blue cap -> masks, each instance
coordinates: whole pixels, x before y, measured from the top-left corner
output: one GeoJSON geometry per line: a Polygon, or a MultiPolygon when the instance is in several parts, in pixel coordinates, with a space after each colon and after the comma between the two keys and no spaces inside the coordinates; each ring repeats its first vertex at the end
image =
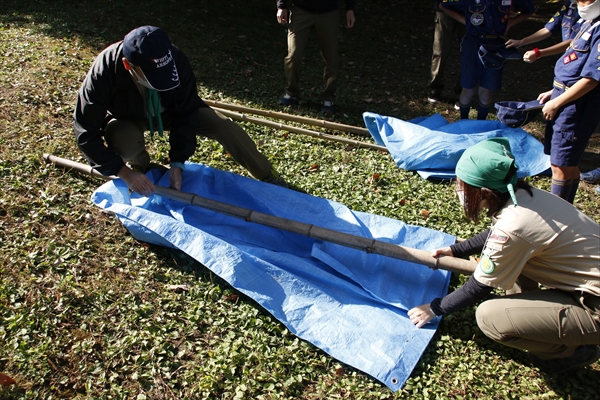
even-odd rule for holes
{"type": "Polygon", "coordinates": [[[504,44],[497,45],[485,44],[480,46],[478,53],[479,58],[485,68],[495,69],[499,69],[503,67],[504,63],[508,60],[520,60],[521,56],[517,49],[513,48],[506,48],[504,44]]]}
{"type": "Polygon", "coordinates": [[[543,107],[539,100],[531,100],[533,101],[524,102],[508,101],[495,103],[495,107],[497,110],[497,117],[501,122],[509,127],[514,128],[521,127],[534,120],[541,111],[543,107]]]}
{"type": "Polygon", "coordinates": [[[152,26],[143,26],[133,30],[126,35],[123,41],[123,54],[130,63],[141,68],[146,78],[152,87],[159,91],[164,91],[173,89],[180,85],[178,72],[173,57],[173,47],[169,38],[160,28],[152,26]]]}

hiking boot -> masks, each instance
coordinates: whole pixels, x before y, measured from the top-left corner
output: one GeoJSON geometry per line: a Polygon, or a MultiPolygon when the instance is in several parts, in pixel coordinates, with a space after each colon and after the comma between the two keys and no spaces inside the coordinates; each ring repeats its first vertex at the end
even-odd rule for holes
{"type": "Polygon", "coordinates": [[[439,90],[435,90],[435,89],[431,91],[427,99],[429,103],[433,104],[437,104],[443,101],[442,100],[441,91],[439,90]]]}
{"type": "Polygon", "coordinates": [[[544,360],[536,356],[530,352],[528,356],[531,363],[543,372],[551,374],[559,374],[576,367],[580,367],[592,364],[600,358],[600,348],[596,345],[582,345],[576,349],[572,356],[564,358],[544,360]]]}
{"type": "Polygon", "coordinates": [[[298,99],[294,97],[293,97],[286,93],[280,98],[278,102],[280,105],[287,106],[298,104],[298,99]]]}
{"type": "Polygon", "coordinates": [[[600,182],[600,167],[591,171],[583,173],[580,174],[580,179],[585,182],[594,184],[600,182]]]}
{"type": "Polygon", "coordinates": [[[323,101],[321,107],[320,112],[324,114],[333,114],[335,110],[334,105],[332,101],[323,101]]]}
{"type": "Polygon", "coordinates": [[[279,174],[275,169],[271,169],[271,170],[268,176],[261,181],[286,188],[288,188],[289,187],[287,183],[279,174]]]}

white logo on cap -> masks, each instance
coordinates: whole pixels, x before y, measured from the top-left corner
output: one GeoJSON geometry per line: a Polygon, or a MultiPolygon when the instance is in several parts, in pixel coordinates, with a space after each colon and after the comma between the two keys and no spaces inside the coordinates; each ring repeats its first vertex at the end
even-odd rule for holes
{"type": "Polygon", "coordinates": [[[172,73],[173,77],[172,78],[171,77],[172,81],[177,82],[179,81],[179,78],[177,69],[175,65],[173,65],[173,69],[172,73]]]}
{"type": "Polygon", "coordinates": [[[167,55],[164,56],[158,59],[152,59],[152,61],[156,64],[156,68],[160,68],[165,66],[169,64],[173,59],[171,52],[171,50],[169,50],[167,55]]]}

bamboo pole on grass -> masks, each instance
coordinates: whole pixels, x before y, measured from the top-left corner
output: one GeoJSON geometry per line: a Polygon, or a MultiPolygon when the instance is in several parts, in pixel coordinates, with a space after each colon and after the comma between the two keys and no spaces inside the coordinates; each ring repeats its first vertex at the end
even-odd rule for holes
{"type": "Polygon", "coordinates": [[[312,118],[293,115],[286,113],[256,109],[239,105],[225,103],[215,100],[202,99],[205,103],[213,107],[217,107],[221,109],[226,109],[232,111],[244,112],[250,114],[258,115],[289,121],[302,123],[309,125],[317,126],[349,133],[354,133],[366,136],[371,136],[368,129],[324,120],[320,120],[312,118]]]}
{"type": "Polygon", "coordinates": [[[327,140],[334,141],[351,145],[358,147],[368,148],[388,153],[388,149],[384,146],[341,137],[335,135],[327,134],[306,129],[282,124],[277,122],[266,120],[261,118],[251,117],[246,115],[216,107],[213,109],[224,115],[238,120],[250,122],[277,129],[285,130],[291,132],[319,138],[327,140]]]}
{"type": "MultiPolygon", "coordinates": [[[[155,185],[156,193],[163,197],[243,219],[248,222],[252,222],[282,230],[360,250],[393,258],[424,265],[430,268],[441,269],[463,274],[472,274],[475,269],[476,263],[458,258],[442,256],[436,259],[431,256],[430,252],[401,246],[394,244],[349,234],[301,222],[275,216],[201,197],[195,194],[183,192],[161,186],[155,185]]],[[[89,166],[73,161],[44,153],[44,160],[69,170],[85,173],[108,180],[115,179],[115,177],[105,177],[89,166]]]]}

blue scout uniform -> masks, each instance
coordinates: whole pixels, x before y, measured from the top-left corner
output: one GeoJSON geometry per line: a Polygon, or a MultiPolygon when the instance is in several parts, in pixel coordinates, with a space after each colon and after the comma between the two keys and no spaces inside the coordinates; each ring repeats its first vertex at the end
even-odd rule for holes
{"type": "MultiPolygon", "coordinates": [[[[600,122],[600,115],[598,105],[600,101],[600,84],[583,96],[559,109],[553,121],[546,123],[544,152],[551,155],[551,163],[558,166],[577,166],[582,155],[592,134],[600,122]]],[[[600,82],[600,17],[590,21],[579,21],[581,28],[561,58],[557,61],[554,71],[555,75],[551,99],[556,98],[582,78],[588,78],[600,82]]]]}
{"type": "Polygon", "coordinates": [[[481,45],[493,47],[504,47],[506,33],[511,12],[519,11],[525,14],[532,14],[537,9],[533,0],[443,0],[442,7],[456,11],[465,15],[465,23],[467,32],[461,43],[461,87],[471,89],[478,85],[489,90],[496,91],[501,88],[502,68],[494,69],[484,67],[478,56],[478,52],[481,45]]]}
{"type": "Polygon", "coordinates": [[[561,40],[564,41],[571,39],[576,35],[580,26],[575,24],[580,19],[577,9],[577,3],[570,0],[565,0],[565,3],[560,10],[556,12],[546,24],[545,28],[552,33],[556,33],[560,26],[561,32],[561,40]]]}

